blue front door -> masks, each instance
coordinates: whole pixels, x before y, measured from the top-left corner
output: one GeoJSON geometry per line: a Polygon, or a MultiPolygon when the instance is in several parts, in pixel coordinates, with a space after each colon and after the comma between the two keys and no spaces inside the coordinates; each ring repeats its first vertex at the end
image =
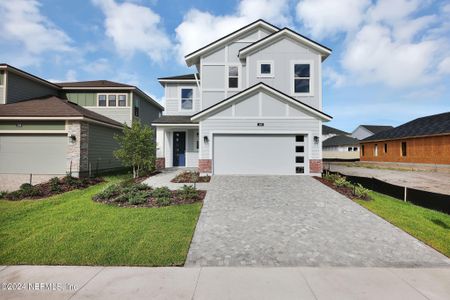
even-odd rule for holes
{"type": "Polygon", "coordinates": [[[185,132],[174,132],[173,135],[173,166],[185,166],[185,157],[186,143],[186,139],[185,132]]]}

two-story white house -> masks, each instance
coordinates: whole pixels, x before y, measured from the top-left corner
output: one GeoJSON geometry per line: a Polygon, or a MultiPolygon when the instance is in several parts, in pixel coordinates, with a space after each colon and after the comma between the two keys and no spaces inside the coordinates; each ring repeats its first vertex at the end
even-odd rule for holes
{"type": "Polygon", "coordinates": [[[258,20],[185,56],[187,65],[196,67],[198,73],[187,75],[159,78],[159,82],[164,86],[166,103],[165,115],[151,123],[157,128],[157,164],[160,168],[177,166],[198,167],[200,172],[218,174],[272,174],[287,175],[320,173],[322,169],[322,123],[333,118],[322,111],[322,63],[331,53],[330,49],[287,28],[281,29],[262,20],[258,20]]]}

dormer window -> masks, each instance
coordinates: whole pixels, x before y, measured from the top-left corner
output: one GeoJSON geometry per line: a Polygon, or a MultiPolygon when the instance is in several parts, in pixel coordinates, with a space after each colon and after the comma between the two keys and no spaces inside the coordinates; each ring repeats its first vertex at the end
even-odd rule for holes
{"type": "Polygon", "coordinates": [[[181,110],[192,110],[193,108],[193,89],[191,88],[181,88],[181,110]]]}
{"type": "Polygon", "coordinates": [[[309,96],[313,94],[312,89],[312,62],[302,62],[294,62],[292,70],[293,77],[293,94],[298,95],[309,96]]]}
{"type": "Polygon", "coordinates": [[[257,76],[260,77],[274,77],[274,70],[273,61],[258,61],[257,66],[257,76]]]}
{"type": "Polygon", "coordinates": [[[239,86],[239,67],[237,66],[229,66],[228,69],[228,88],[238,88],[239,86]]]}

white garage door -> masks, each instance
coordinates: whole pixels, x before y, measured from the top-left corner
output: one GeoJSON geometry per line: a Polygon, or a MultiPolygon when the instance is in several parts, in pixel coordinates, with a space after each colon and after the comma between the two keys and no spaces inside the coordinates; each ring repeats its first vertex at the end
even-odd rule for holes
{"type": "Polygon", "coordinates": [[[287,175],[302,174],[306,172],[305,166],[306,158],[306,139],[303,135],[299,136],[289,135],[250,135],[225,134],[221,135],[214,135],[213,148],[213,174],[222,175],[287,175]]]}
{"type": "Polygon", "coordinates": [[[66,135],[0,135],[0,173],[17,173],[52,174],[65,174],[66,170],[66,152],[68,140],[66,135]]]}

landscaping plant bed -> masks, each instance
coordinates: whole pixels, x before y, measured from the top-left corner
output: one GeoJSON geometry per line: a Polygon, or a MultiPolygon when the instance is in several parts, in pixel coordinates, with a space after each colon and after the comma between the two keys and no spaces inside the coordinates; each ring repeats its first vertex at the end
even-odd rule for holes
{"type": "Polygon", "coordinates": [[[170,182],[177,183],[203,183],[210,182],[211,177],[209,176],[200,176],[199,172],[187,171],[186,171],[179,174],[174,178],[170,182]]]}
{"type": "Polygon", "coordinates": [[[46,182],[35,185],[32,185],[28,183],[25,183],[20,186],[20,189],[12,192],[6,192],[1,195],[0,194],[0,198],[13,201],[25,199],[31,199],[36,200],[49,197],[55,195],[64,193],[72,190],[79,189],[84,189],[102,182],[105,180],[102,178],[76,178],[68,175],[62,178],[55,177],[46,182]]]}
{"type": "Polygon", "coordinates": [[[119,184],[111,185],[98,194],[94,195],[93,200],[97,202],[123,207],[162,207],[174,205],[191,204],[202,201],[206,195],[206,191],[198,190],[194,187],[185,185],[181,188],[177,190],[171,190],[167,187],[162,187],[154,189],[145,184],[139,183],[134,183],[129,181],[119,184]]]}
{"type": "Polygon", "coordinates": [[[371,200],[369,193],[370,191],[359,184],[355,185],[346,180],[344,176],[333,174],[324,174],[323,177],[314,176],[314,178],[324,184],[350,199],[355,200],[357,199],[362,200],[367,200],[365,201],[371,200]]]}

